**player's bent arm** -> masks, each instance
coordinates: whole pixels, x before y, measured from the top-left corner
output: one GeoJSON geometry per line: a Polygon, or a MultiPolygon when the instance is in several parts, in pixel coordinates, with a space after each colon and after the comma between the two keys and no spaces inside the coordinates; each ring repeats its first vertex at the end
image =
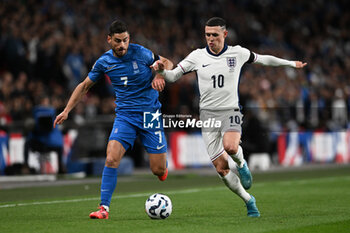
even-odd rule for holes
{"type": "Polygon", "coordinates": [[[156,67],[154,67],[154,65],[151,66],[154,68],[157,68],[157,73],[154,78],[151,85],[152,85],[152,88],[160,92],[164,90],[165,84],[164,77],[159,73],[158,68],[158,63],[161,63],[162,65],[162,69],[167,69],[171,70],[173,67],[173,62],[166,58],[161,56],[159,56],[160,60],[156,61],[155,64],[157,64],[156,67]]]}
{"type": "Polygon", "coordinates": [[[183,72],[181,68],[182,67],[177,66],[175,69],[171,70],[164,70],[159,73],[163,76],[166,81],[170,82],[174,82],[178,80],[183,74],[183,72]]]}
{"type": "Polygon", "coordinates": [[[270,66],[285,66],[296,67],[296,63],[295,61],[291,61],[275,57],[276,56],[266,55],[255,54],[255,59],[254,63],[263,64],[261,65],[270,66]]]}
{"type": "Polygon", "coordinates": [[[169,70],[173,69],[173,62],[170,60],[164,57],[160,56],[159,57],[162,62],[163,62],[164,66],[165,69],[169,70]]]}

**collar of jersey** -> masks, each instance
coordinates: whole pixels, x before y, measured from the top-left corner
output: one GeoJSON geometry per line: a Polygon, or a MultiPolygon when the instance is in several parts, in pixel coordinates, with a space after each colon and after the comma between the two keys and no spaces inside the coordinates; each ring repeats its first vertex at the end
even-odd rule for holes
{"type": "Polygon", "coordinates": [[[209,54],[213,56],[219,56],[224,53],[227,49],[228,47],[226,43],[224,44],[224,48],[217,54],[212,53],[209,48],[210,47],[206,46],[206,49],[209,54]]]}

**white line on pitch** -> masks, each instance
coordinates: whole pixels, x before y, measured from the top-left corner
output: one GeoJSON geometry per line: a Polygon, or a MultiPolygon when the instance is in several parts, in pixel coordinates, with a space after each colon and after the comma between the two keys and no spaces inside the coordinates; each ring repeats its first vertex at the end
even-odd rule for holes
{"type": "MultiPolygon", "coordinates": [[[[324,178],[304,179],[292,181],[262,182],[255,184],[254,187],[261,187],[272,183],[282,185],[300,184],[313,183],[325,182],[326,181],[330,182],[338,180],[350,180],[350,177],[346,176],[344,177],[330,177],[324,178]]],[[[100,197],[95,197],[91,198],[82,198],[78,199],[58,200],[50,201],[34,202],[24,203],[8,204],[0,205],[0,208],[17,207],[23,206],[42,205],[69,203],[89,201],[93,201],[100,200],[100,197]]],[[[179,194],[192,193],[204,191],[217,190],[223,190],[227,189],[226,187],[222,186],[223,187],[201,188],[191,189],[187,189],[175,191],[166,191],[163,193],[170,194],[179,194]]],[[[148,196],[152,194],[150,191],[146,193],[140,193],[123,195],[119,195],[112,198],[113,199],[118,199],[131,198],[148,196]]]]}
{"type": "MultiPolygon", "coordinates": [[[[79,202],[100,200],[100,197],[95,197],[91,198],[86,198],[74,199],[62,200],[48,201],[36,202],[22,203],[10,204],[0,205],[0,208],[18,207],[22,206],[43,205],[55,204],[70,203],[79,202]]],[[[179,194],[192,193],[204,191],[214,190],[225,189],[225,187],[214,187],[212,188],[203,188],[191,189],[187,189],[176,191],[167,191],[163,193],[170,194],[179,194]]],[[[113,199],[119,199],[130,198],[141,197],[145,196],[146,197],[152,194],[151,192],[146,192],[148,193],[140,193],[123,195],[119,195],[112,198],[113,199]]]]}

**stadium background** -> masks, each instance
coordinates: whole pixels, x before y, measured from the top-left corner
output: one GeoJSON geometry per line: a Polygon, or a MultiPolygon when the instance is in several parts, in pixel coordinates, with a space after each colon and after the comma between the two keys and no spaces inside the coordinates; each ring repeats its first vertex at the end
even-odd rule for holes
{"type": "MultiPolygon", "coordinates": [[[[274,55],[280,57],[308,62],[308,66],[302,70],[246,65],[242,73],[240,88],[240,101],[243,106],[245,117],[243,128],[243,146],[247,154],[266,151],[277,165],[278,141],[281,135],[286,135],[281,139],[286,146],[295,133],[302,132],[342,132],[342,158],[326,155],[315,162],[350,162],[348,120],[350,109],[350,33],[348,29],[350,18],[346,1],[332,1],[320,0],[311,2],[299,0],[275,1],[271,0],[231,1],[170,1],[166,0],[130,1],[33,1],[0,1],[0,125],[5,144],[11,140],[11,135],[27,135],[32,125],[32,109],[45,97],[49,97],[53,107],[59,112],[63,109],[73,89],[86,75],[97,58],[109,48],[106,39],[108,26],[116,17],[128,23],[132,42],[142,44],[156,53],[171,59],[176,64],[195,48],[205,46],[203,28],[207,19],[213,16],[221,16],[227,20],[229,30],[228,45],[239,44],[257,53],[274,55]]],[[[107,79],[96,85],[73,111],[62,129],[66,134],[72,129],[77,130],[77,136],[69,154],[69,160],[74,161],[83,158],[104,158],[106,142],[114,115],[114,96],[107,79]]],[[[174,84],[168,84],[160,96],[163,114],[182,114],[198,117],[198,88],[194,75],[188,75],[174,84]]],[[[137,142],[134,150],[128,153],[137,167],[147,167],[147,160],[137,142]]],[[[316,149],[294,145],[295,156],[301,156],[305,162],[316,160],[305,151],[316,149]]],[[[166,132],[169,140],[176,131],[169,128],[166,132]]],[[[186,134],[197,134],[192,130],[187,130],[186,134]]],[[[329,147],[339,147],[331,142],[329,147]]]]}

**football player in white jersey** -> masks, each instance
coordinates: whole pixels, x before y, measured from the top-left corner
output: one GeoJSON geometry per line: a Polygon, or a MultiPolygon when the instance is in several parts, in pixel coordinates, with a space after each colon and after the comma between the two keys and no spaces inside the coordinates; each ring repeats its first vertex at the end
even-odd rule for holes
{"type": "MultiPolygon", "coordinates": [[[[302,68],[307,64],[299,61],[291,61],[268,55],[260,55],[238,45],[234,46],[228,46],[225,42],[228,33],[225,20],[219,17],[215,17],[208,20],[205,27],[205,36],[207,44],[206,48],[198,49],[193,51],[172,70],[165,70],[162,61],[155,62],[153,66],[155,70],[163,75],[166,81],[173,82],[180,78],[185,73],[195,71],[197,74],[200,93],[200,118],[204,121],[210,118],[221,121],[221,129],[202,129],[202,135],[212,162],[215,167],[217,172],[228,188],[242,198],[247,207],[248,216],[253,217],[259,217],[260,214],[256,205],[255,198],[245,190],[251,187],[252,181],[252,177],[243,155],[243,151],[240,145],[242,116],[240,109],[238,91],[240,74],[242,66],[247,63],[256,63],[268,66],[287,66],[297,68],[302,68]],[[239,177],[233,172],[236,165],[239,177]]],[[[163,90],[165,83],[163,78],[153,80],[152,87],[159,91],[163,90]]]]}

